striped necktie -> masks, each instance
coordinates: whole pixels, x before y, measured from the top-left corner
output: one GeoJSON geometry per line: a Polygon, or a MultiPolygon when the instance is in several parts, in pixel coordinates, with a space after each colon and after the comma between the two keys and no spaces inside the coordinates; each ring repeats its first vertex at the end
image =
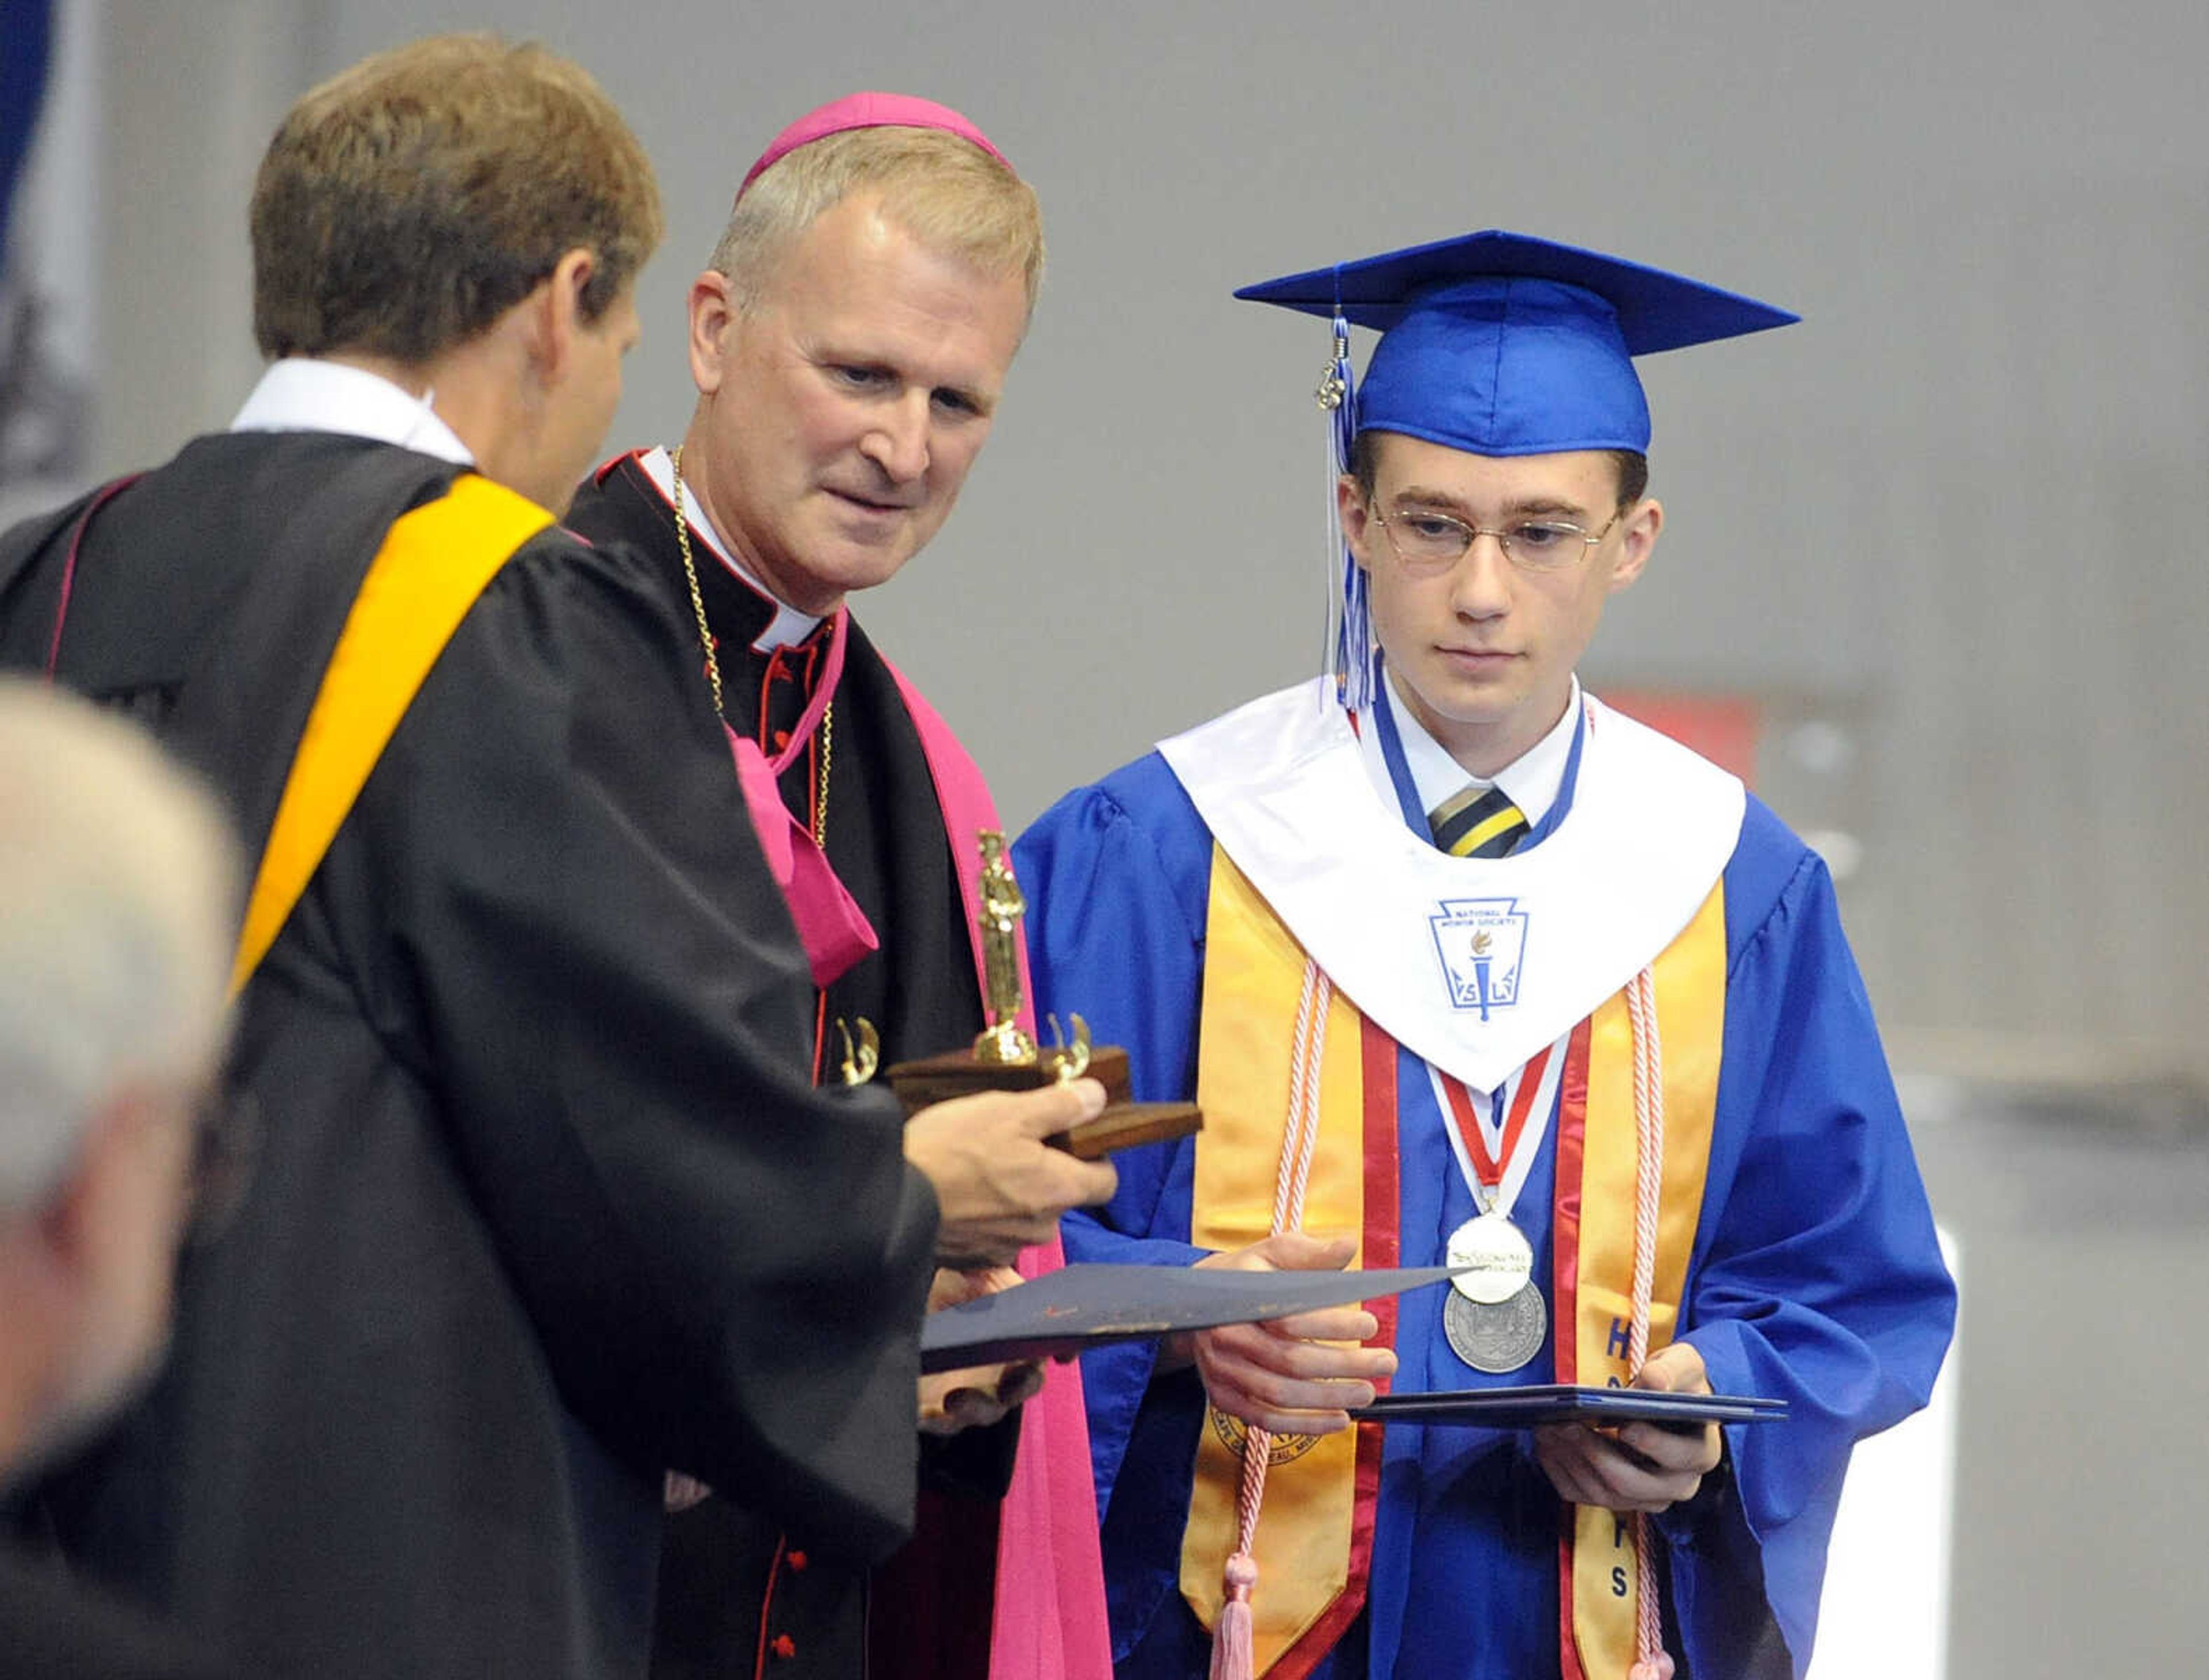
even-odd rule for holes
{"type": "Polygon", "coordinates": [[[1456,857],[1498,858],[1509,853],[1530,828],[1523,815],[1498,786],[1481,787],[1470,785],[1429,813],[1433,841],[1439,849],[1456,857]]]}

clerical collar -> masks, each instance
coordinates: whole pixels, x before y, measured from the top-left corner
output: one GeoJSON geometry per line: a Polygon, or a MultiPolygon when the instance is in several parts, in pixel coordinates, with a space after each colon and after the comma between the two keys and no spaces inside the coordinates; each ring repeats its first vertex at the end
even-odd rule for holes
{"type": "MultiPolygon", "coordinates": [[[[784,603],[731,553],[689,486],[686,477],[684,512],[688,531],[705,545],[733,576],[776,609],[773,617],[750,646],[754,652],[768,653],[781,647],[795,646],[810,636],[823,620],[784,603]]],[[[637,455],[638,464],[672,508],[675,477],[670,452],[663,446],[657,446],[637,455]]]]}
{"type": "Polygon", "coordinates": [[[344,364],[311,358],[286,358],[269,365],[230,426],[232,432],[319,431],[356,436],[401,447],[465,466],[475,465],[472,451],[433,410],[434,391],[418,396],[376,374],[344,364]]]}
{"type": "MultiPolygon", "coordinates": [[[[1395,672],[1388,671],[1376,695],[1381,703],[1387,704],[1422,809],[1431,810],[1469,785],[1500,786],[1532,827],[1538,827],[1557,798],[1568,769],[1581,706],[1581,692],[1575,675],[1562,717],[1540,741],[1490,779],[1472,776],[1424,728],[1401,697],[1395,672]]],[[[1393,805],[1398,797],[1378,755],[1368,754],[1364,759],[1382,797],[1393,805]]]]}

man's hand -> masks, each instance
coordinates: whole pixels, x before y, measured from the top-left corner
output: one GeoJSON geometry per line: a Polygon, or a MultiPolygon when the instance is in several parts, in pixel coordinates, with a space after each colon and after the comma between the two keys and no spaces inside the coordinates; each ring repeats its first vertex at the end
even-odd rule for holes
{"type": "MultiPolygon", "coordinates": [[[[1044,1372],[1039,1361],[1016,1361],[923,1376],[919,1382],[918,1424],[924,1432],[947,1436],[966,1429],[993,1425],[1042,1389],[1044,1372]]],[[[931,1286],[927,1310],[932,1311],[1017,1286],[1023,1280],[1009,1267],[963,1273],[941,1268],[931,1286]]]]}
{"type": "MultiPolygon", "coordinates": [[[[1610,1431],[1582,1423],[1547,1426],[1535,1431],[1535,1457],[1561,1498],[1570,1502],[1619,1512],[1660,1512],[1692,1497],[1721,1457],[1721,1436],[1715,1423],[1688,1430],[1640,1420],[1610,1431]]],[[[1712,1393],[1702,1357],[1690,1344],[1678,1341],[1651,1356],[1630,1387],[1661,1392],[1712,1393]]]]}
{"type": "MultiPolygon", "coordinates": [[[[1397,1358],[1388,1349],[1330,1345],[1358,1342],[1378,1333],[1377,1320],[1361,1307],[1349,1304],[1257,1323],[1227,1326],[1171,1339],[1161,1351],[1158,1369],[1171,1370],[1195,1360],[1212,1404],[1231,1416],[1278,1434],[1320,1435],[1349,1428],[1346,1408],[1371,1403],[1375,1381],[1393,1373],[1397,1358]]],[[[1346,1237],[1324,1241],[1293,1231],[1275,1235],[1241,1249],[1209,1256],[1198,1265],[1246,1270],[1342,1269],[1356,1254],[1356,1240],[1346,1237]]]]}
{"type": "Polygon", "coordinates": [[[941,1266],[960,1270],[1009,1264],[1021,1249],[1050,1241],[1061,1214],[1073,1207],[1109,1200],[1117,1187],[1117,1172],[1108,1162],[1084,1163],[1038,1141],[1103,1111],[1104,1087],[1091,1079],[1021,1093],[984,1093],[932,1105],[914,1115],[906,1126],[904,1148],[906,1159],[927,1176],[936,1189],[941,1218],[936,1255],[941,1266]]]}

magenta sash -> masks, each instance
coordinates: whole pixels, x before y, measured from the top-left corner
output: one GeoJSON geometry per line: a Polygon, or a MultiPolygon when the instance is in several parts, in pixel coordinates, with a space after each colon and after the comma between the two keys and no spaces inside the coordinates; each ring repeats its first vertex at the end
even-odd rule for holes
{"type": "MultiPolygon", "coordinates": [[[[1001,1511],[990,1680],[1111,1680],[1111,1666],[1092,1477],[1079,1364],[1049,1364],[1043,1390],[1025,1408],[1012,1482],[1001,1511]]],[[[973,940],[978,988],[986,984],[978,922],[979,906],[978,831],[999,826],[996,809],[981,772],[940,715],[899,670],[885,659],[918,731],[936,790],[973,940]]],[[[1055,1235],[1050,1243],[1023,1251],[1017,1266],[1023,1277],[1033,1278],[1063,1266],[1062,1245],[1055,1235]]],[[[1022,1025],[1032,1033],[1034,1023],[1025,948],[1019,952],[1023,991],[1022,1025]]]]}
{"type": "Polygon", "coordinates": [[[774,879],[787,906],[808,957],[815,985],[823,991],[880,943],[861,908],[834,871],[810,831],[787,808],[779,792],[779,778],[806,746],[832,700],[843,666],[848,629],[848,611],[838,608],[826,665],[810,703],[782,751],[771,760],[755,743],[725,725],[747,807],[774,879]]]}

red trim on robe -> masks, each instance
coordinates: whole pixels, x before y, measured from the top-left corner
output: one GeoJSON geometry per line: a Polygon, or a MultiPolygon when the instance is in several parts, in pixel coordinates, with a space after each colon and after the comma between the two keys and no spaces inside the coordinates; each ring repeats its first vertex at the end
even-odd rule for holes
{"type": "Polygon", "coordinates": [[[135,483],[144,474],[135,473],[113,480],[99,490],[75,523],[65,562],[44,674],[49,687],[55,683],[63,629],[73,595],[74,581],[84,536],[92,519],[112,498],[135,483]]]}
{"type": "MultiPolygon", "coordinates": [[[[1562,1385],[1577,1382],[1577,1274],[1592,1022],[1585,1019],[1574,1029],[1560,1082],[1556,1131],[1556,1185],[1553,1220],[1553,1297],[1555,1304],[1555,1381],[1562,1385]]],[[[1574,1507],[1561,1505],[1559,1537],[1560,1583],[1559,1597],[1561,1680],[1586,1680],[1574,1633],[1573,1548],[1574,1507]]]]}
{"type": "MultiPolygon", "coordinates": [[[[1361,1017],[1363,1231],[1361,1267],[1368,1270],[1393,1268],[1399,1263],[1399,1192],[1396,1099],[1399,1045],[1369,1018],[1361,1017]]],[[[1367,1600],[1377,1515],[1384,1429],[1379,1422],[1357,1423],[1352,1526],[1345,1587],[1305,1633],[1267,1670],[1267,1680],[1303,1680],[1332,1651],[1364,1608],[1367,1600]]],[[[1398,1299],[1392,1296],[1362,1304],[1377,1319],[1377,1332],[1368,1346],[1394,1346],[1398,1316],[1398,1299]]],[[[1376,1392],[1387,1393],[1390,1382],[1385,1377],[1375,1383],[1376,1392]]]]}

